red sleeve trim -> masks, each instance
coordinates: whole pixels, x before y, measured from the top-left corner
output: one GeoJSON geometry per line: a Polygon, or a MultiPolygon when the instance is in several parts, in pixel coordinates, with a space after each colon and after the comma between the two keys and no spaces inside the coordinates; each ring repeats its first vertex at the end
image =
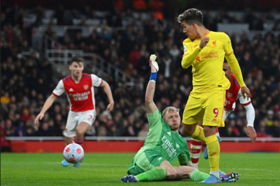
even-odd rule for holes
{"type": "Polygon", "coordinates": [[[250,102],[243,104],[241,105],[246,106],[250,104],[251,104],[251,100],[250,102]]]}
{"type": "Polygon", "coordinates": [[[102,85],[103,81],[104,80],[102,80],[99,86],[100,87],[102,85]]]}
{"type": "Polygon", "coordinates": [[[55,95],[53,96],[60,97],[54,93],[51,94],[55,95]]]}

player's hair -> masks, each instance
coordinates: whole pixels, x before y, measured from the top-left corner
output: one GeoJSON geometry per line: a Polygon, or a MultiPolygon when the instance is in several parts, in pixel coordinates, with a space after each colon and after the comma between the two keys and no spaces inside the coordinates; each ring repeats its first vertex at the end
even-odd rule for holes
{"type": "Polygon", "coordinates": [[[75,56],[74,58],[73,56],[70,62],[71,65],[73,62],[79,62],[77,63],[82,62],[83,64],[83,60],[80,58],[75,56]]]}
{"type": "Polygon", "coordinates": [[[162,118],[165,119],[165,117],[166,113],[170,111],[174,111],[179,112],[179,109],[173,106],[169,106],[165,108],[162,113],[162,118]]]}
{"type": "Polygon", "coordinates": [[[201,11],[195,8],[192,8],[185,10],[183,13],[178,16],[177,20],[180,24],[181,23],[184,21],[188,24],[196,23],[198,25],[203,25],[203,15],[201,11]]]}

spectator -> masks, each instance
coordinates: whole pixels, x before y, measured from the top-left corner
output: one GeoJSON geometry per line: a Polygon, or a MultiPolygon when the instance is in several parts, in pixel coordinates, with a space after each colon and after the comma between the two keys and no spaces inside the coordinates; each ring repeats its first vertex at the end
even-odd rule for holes
{"type": "Polygon", "coordinates": [[[261,126],[257,132],[257,138],[262,137],[271,137],[266,133],[265,128],[264,126],[263,126],[261,126]]]}
{"type": "Polygon", "coordinates": [[[52,136],[52,133],[49,127],[49,126],[48,122],[43,122],[39,128],[39,130],[37,132],[37,136],[52,136]]]}
{"type": "Polygon", "coordinates": [[[29,126],[28,128],[27,126],[25,133],[27,137],[31,137],[36,135],[35,130],[33,127],[29,126]]]}
{"type": "MultiPolygon", "coordinates": [[[[87,5],[84,12],[79,15],[77,10],[67,10],[62,3],[54,13],[59,25],[67,23],[72,24],[74,17],[85,21],[92,18],[99,20],[108,20],[108,28],[101,25],[86,37],[81,30],[71,38],[69,31],[55,37],[56,33],[53,26],[49,26],[46,34],[67,49],[80,47],[87,52],[100,54],[106,58],[106,62],[115,65],[116,69],[124,70],[127,75],[133,76],[137,80],[134,86],[128,86],[125,80],[115,80],[113,71],[106,79],[110,79],[110,84],[116,98],[116,106],[118,111],[110,113],[113,121],[106,124],[103,117],[98,117],[94,125],[94,129],[90,135],[97,135],[99,126],[105,127],[107,135],[115,135],[115,132],[121,136],[136,136],[144,128],[147,121],[145,114],[143,116],[143,103],[137,101],[143,98],[143,90],[149,77],[141,76],[150,69],[146,66],[150,52],[156,52],[160,62],[170,61],[167,73],[163,70],[158,74],[156,102],[160,110],[167,104],[173,104],[180,108],[181,112],[192,88],[191,83],[192,79],[190,71],[182,71],[180,61],[183,50],[180,44],[183,37],[180,31],[180,26],[164,18],[167,12],[160,16],[161,20],[153,21],[149,9],[143,9],[141,13],[121,8],[117,12],[108,14],[106,18],[98,16],[98,9],[94,10],[87,5]],[[132,114],[135,120],[128,125],[128,118],[132,114]],[[116,131],[112,133],[111,126],[116,126],[116,131]],[[170,78],[165,82],[164,76],[170,78]],[[62,18],[67,15],[67,19],[62,18]]],[[[31,12],[30,8],[18,8],[16,17],[9,18],[8,13],[9,7],[4,9],[1,13],[1,24],[3,29],[0,36],[1,54],[1,82],[3,86],[1,92],[1,99],[4,123],[9,123],[6,131],[8,136],[18,135],[15,128],[21,125],[18,121],[18,116],[23,116],[23,134],[28,132],[31,126],[33,130],[38,130],[39,126],[30,125],[34,117],[39,111],[48,95],[55,86],[53,82],[49,83],[49,77],[56,77],[49,60],[39,57],[34,51],[30,56],[20,55],[20,51],[31,51],[31,28],[42,23],[44,7],[38,6],[35,13],[39,16],[35,24],[30,26],[21,24],[22,20],[22,14],[31,12]]],[[[280,36],[275,32],[254,33],[250,31],[250,35],[246,33],[235,33],[232,37],[232,43],[237,57],[244,70],[244,78],[253,95],[253,103],[256,113],[255,127],[261,131],[264,127],[266,133],[276,137],[280,120],[280,114],[276,114],[280,107],[280,77],[279,72],[280,68],[279,59],[280,36]]],[[[45,113],[50,117],[44,118],[44,122],[54,121],[54,125],[48,123],[50,128],[54,128],[58,131],[51,134],[61,136],[61,130],[63,130],[69,109],[65,97],[57,102],[53,112],[45,113]]],[[[236,20],[226,11],[214,15],[212,10],[205,13],[205,25],[211,29],[217,28],[217,24],[225,22],[231,23],[238,22],[242,23],[242,19],[236,20]]],[[[227,121],[225,125],[232,128],[234,135],[244,136],[243,126],[246,125],[244,118],[244,111],[238,104],[234,119],[227,121]]],[[[250,29],[263,29],[263,23],[272,20],[271,14],[263,19],[259,16],[258,12],[246,11],[244,15],[245,22],[249,23],[250,29]]],[[[96,91],[96,97],[98,101],[101,114],[104,109],[102,91],[96,91]]],[[[279,26],[279,21],[273,21],[273,30],[277,30],[279,26]]],[[[153,6],[153,11],[162,11],[166,7],[161,5],[159,9],[153,6]]],[[[123,3],[120,7],[128,7],[127,3],[123,3]]],[[[227,131],[223,131],[222,136],[227,136],[227,131]]],[[[33,135],[34,131],[29,134],[33,135]]]]}
{"type": "Polygon", "coordinates": [[[105,127],[104,126],[100,126],[98,129],[98,136],[107,136],[107,131],[105,127]]]}
{"type": "Polygon", "coordinates": [[[147,135],[149,131],[149,124],[147,123],[145,123],[142,129],[139,131],[138,136],[138,137],[145,138],[146,138],[147,135]]]}

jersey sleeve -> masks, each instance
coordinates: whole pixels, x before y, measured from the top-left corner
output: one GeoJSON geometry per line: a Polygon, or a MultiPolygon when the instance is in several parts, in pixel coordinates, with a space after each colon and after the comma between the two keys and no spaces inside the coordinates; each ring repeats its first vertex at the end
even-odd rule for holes
{"type": "Polygon", "coordinates": [[[190,45],[189,46],[185,40],[183,43],[184,51],[184,52],[181,63],[182,67],[186,69],[187,68],[192,65],[194,60],[197,56],[201,50],[201,49],[198,45],[194,50],[190,45]]]}
{"type": "Polygon", "coordinates": [[[231,40],[227,34],[224,34],[223,41],[224,42],[223,45],[225,53],[225,55],[230,55],[234,52],[233,51],[231,40]]]}
{"type": "Polygon", "coordinates": [[[251,103],[251,99],[249,97],[248,100],[246,96],[244,99],[241,91],[241,88],[238,93],[238,96],[237,96],[240,102],[240,105],[241,103],[244,107],[245,106],[251,103]]]}
{"type": "Polygon", "coordinates": [[[147,113],[147,116],[150,127],[152,127],[156,125],[157,123],[161,123],[161,112],[158,110],[152,113],[147,113]]]}
{"type": "Polygon", "coordinates": [[[225,57],[232,71],[236,77],[236,78],[238,82],[241,87],[244,87],[245,85],[242,74],[240,67],[235,55],[234,55],[232,46],[231,41],[228,35],[224,33],[223,41],[223,46],[225,54],[225,57]]]}
{"type": "Polygon", "coordinates": [[[97,76],[93,74],[91,74],[92,81],[92,85],[96,87],[99,87],[102,83],[103,80],[97,76]]]}
{"type": "Polygon", "coordinates": [[[55,95],[57,97],[61,96],[65,91],[64,87],[63,82],[64,81],[60,80],[56,87],[53,91],[53,93],[52,91],[53,95],[55,95]]]}

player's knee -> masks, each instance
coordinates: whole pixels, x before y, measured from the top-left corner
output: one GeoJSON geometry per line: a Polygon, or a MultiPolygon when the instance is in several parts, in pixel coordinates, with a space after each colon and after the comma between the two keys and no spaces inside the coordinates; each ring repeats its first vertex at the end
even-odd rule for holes
{"type": "Polygon", "coordinates": [[[183,124],[182,131],[182,133],[188,136],[191,136],[193,133],[195,128],[192,127],[192,125],[189,125],[183,124]]]}
{"type": "Polygon", "coordinates": [[[76,136],[83,136],[84,134],[84,132],[82,128],[78,128],[77,126],[76,131],[76,136]]]}
{"type": "Polygon", "coordinates": [[[206,137],[209,136],[215,135],[217,130],[217,127],[211,126],[204,126],[203,129],[204,133],[206,137]]]}

